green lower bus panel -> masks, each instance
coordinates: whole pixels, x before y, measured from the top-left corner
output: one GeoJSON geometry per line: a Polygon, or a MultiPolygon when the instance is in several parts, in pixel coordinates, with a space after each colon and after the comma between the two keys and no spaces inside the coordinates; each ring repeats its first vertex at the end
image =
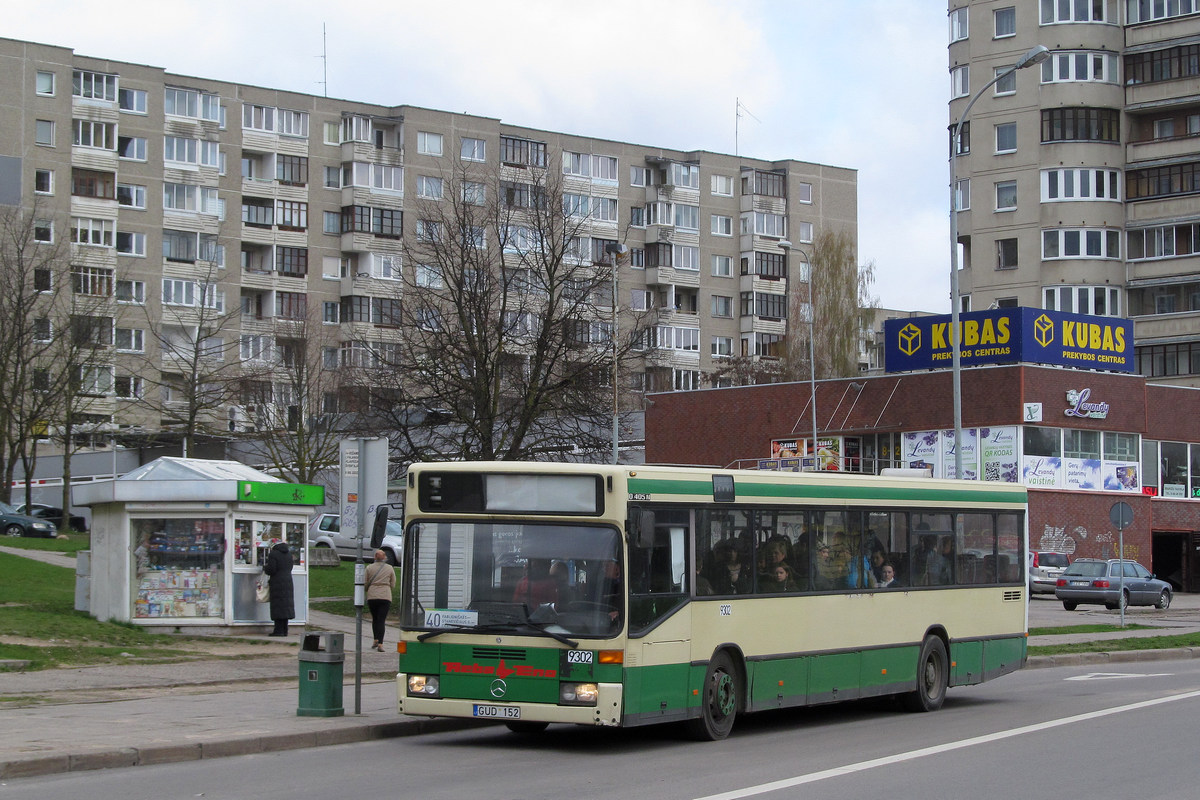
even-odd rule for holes
{"type": "Polygon", "coordinates": [[[756,661],[746,666],[751,673],[750,707],[752,711],[801,705],[807,703],[807,694],[809,659],[795,657],[770,660],[756,661]]]}
{"type": "MultiPolygon", "coordinates": [[[[694,669],[688,664],[664,665],[632,668],[625,670],[624,717],[625,724],[632,725],[683,719],[687,717],[691,690],[690,685],[694,679],[694,669]]],[[[704,681],[701,672],[700,684],[704,681]]]]}

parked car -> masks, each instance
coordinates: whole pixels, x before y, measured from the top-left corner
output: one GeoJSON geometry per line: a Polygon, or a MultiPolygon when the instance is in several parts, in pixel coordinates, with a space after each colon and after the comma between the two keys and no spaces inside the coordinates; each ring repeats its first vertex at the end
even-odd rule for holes
{"type": "Polygon", "coordinates": [[[0,528],[6,536],[15,536],[53,538],[57,537],[57,527],[50,521],[20,513],[12,506],[6,503],[0,502],[0,528]]]}
{"type": "MultiPolygon", "coordinates": [[[[63,521],[63,509],[39,503],[31,503],[27,512],[24,502],[15,506],[16,512],[48,520],[54,523],[58,529],[64,528],[63,521]]],[[[75,514],[69,514],[70,528],[75,531],[84,532],[88,530],[87,521],[83,516],[75,514]]]]}
{"type": "Polygon", "coordinates": [[[1170,606],[1172,595],[1170,584],[1157,578],[1136,561],[1112,559],[1106,560],[1081,558],[1069,565],[1057,579],[1055,593],[1067,611],[1073,611],[1081,604],[1102,604],[1110,610],[1131,605],[1155,606],[1164,610],[1170,606]]]}
{"type": "Polygon", "coordinates": [[[1070,561],[1067,555],[1062,553],[1046,551],[1031,551],[1028,558],[1029,562],[1029,593],[1055,593],[1058,578],[1069,565],[1070,561]]]}
{"type": "MultiPolygon", "coordinates": [[[[309,546],[318,548],[325,547],[334,549],[342,559],[356,559],[359,551],[359,541],[356,535],[357,531],[349,531],[343,534],[340,528],[340,514],[325,513],[317,516],[310,525],[308,538],[309,546]]],[[[388,564],[399,565],[403,547],[402,524],[400,519],[388,519],[384,540],[381,547],[387,555],[388,564]]],[[[365,551],[369,548],[369,541],[364,543],[364,551],[368,559],[372,557],[371,553],[365,551]]],[[[371,532],[371,525],[368,524],[366,533],[369,540],[371,532]]]]}

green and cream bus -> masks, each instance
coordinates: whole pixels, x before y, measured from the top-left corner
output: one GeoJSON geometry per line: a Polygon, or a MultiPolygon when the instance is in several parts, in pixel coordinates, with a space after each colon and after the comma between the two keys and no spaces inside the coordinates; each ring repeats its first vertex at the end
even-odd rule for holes
{"type": "Polygon", "coordinates": [[[739,713],[898,694],[912,710],[936,711],[949,687],[980,683],[1020,668],[1026,662],[1026,493],[1022,486],[967,481],[651,466],[477,462],[415,464],[407,473],[397,707],[406,715],[498,720],[518,731],[537,731],[554,722],[623,727],[682,720],[698,738],[725,738],[739,713]]]}

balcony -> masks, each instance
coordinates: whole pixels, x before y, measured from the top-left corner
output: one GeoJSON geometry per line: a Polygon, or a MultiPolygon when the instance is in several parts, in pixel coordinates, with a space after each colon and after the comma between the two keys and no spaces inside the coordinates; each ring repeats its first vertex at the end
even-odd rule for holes
{"type": "Polygon", "coordinates": [[[1200,135],[1185,135],[1159,139],[1146,140],[1128,143],[1126,159],[1128,168],[1136,168],[1138,162],[1188,158],[1195,158],[1200,155],[1200,135]]]}

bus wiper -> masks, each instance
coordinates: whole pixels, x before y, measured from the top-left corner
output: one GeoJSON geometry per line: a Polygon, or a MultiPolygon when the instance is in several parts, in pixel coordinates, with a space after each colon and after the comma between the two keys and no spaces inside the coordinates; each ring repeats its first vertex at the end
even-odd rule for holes
{"type": "Polygon", "coordinates": [[[574,641],[563,635],[549,629],[549,625],[553,623],[535,621],[531,619],[527,619],[524,624],[534,628],[544,633],[554,639],[574,649],[578,649],[578,642],[574,641]]]}
{"type": "Polygon", "coordinates": [[[418,635],[417,640],[423,642],[429,639],[448,632],[467,632],[478,633],[504,631],[515,631],[521,623],[515,620],[510,622],[480,624],[482,625],[452,625],[432,631],[428,631],[418,635]]]}

